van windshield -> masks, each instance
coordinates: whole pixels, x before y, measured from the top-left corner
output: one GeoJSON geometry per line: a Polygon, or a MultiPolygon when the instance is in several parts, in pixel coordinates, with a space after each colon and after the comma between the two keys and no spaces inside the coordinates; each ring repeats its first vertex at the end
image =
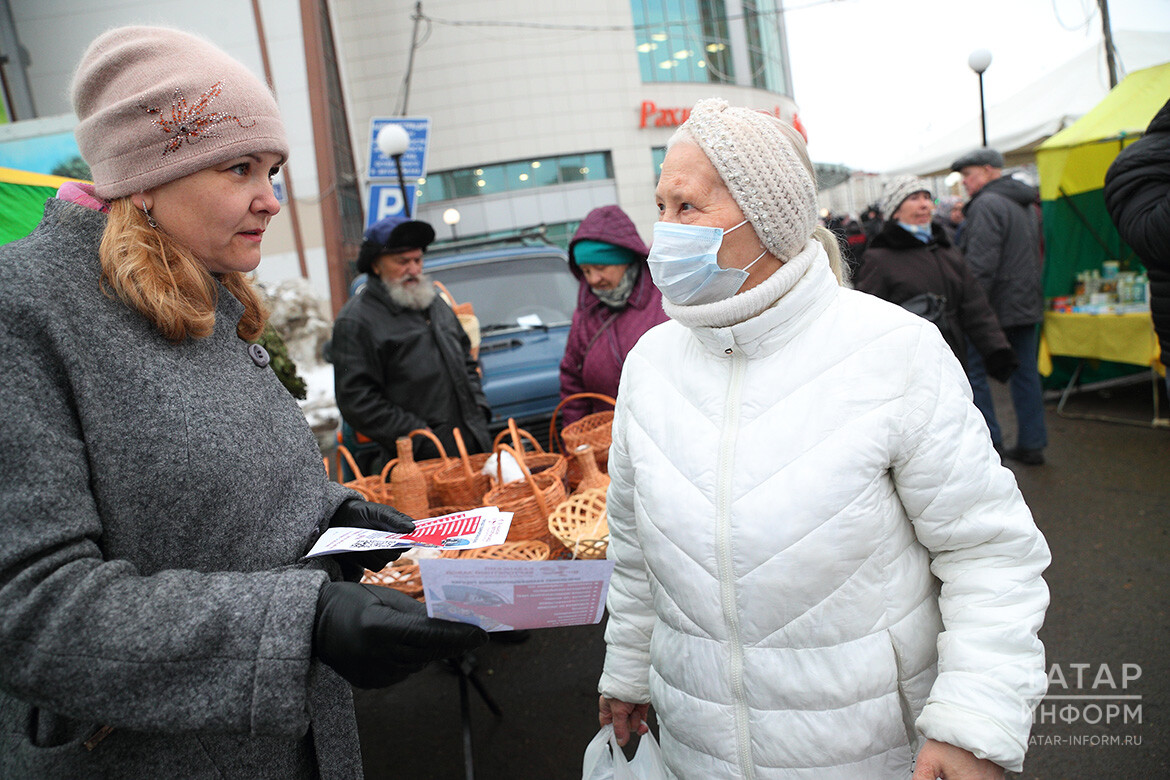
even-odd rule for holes
{"type": "Polygon", "coordinates": [[[521,327],[559,326],[570,324],[576,304],[578,283],[562,258],[535,256],[520,262],[513,260],[477,263],[447,268],[426,269],[426,273],[444,284],[458,303],[471,302],[484,332],[521,327]]]}

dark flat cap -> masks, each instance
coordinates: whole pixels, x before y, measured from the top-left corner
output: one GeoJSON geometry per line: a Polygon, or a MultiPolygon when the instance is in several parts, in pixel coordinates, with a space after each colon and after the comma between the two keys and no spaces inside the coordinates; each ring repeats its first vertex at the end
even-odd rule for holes
{"type": "Polygon", "coordinates": [[[980,147],[961,156],[952,163],[951,171],[959,171],[966,166],[974,166],[989,165],[996,168],[1003,168],[1005,163],[1003,155],[991,147],[980,147]]]}
{"type": "Polygon", "coordinates": [[[361,273],[371,273],[374,261],[384,254],[391,254],[412,249],[426,250],[430,243],[434,241],[436,236],[434,229],[426,222],[408,219],[399,215],[393,215],[380,220],[367,229],[356,263],[357,270],[361,273]]]}

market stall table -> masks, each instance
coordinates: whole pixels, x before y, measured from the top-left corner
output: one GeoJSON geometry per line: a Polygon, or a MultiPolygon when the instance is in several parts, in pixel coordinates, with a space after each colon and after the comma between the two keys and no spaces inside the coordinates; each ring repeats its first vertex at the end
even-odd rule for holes
{"type": "MultiPolygon", "coordinates": [[[[1038,365],[1040,373],[1046,376],[1052,373],[1052,356],[1067,356],[1079,359],[1076,369],[1062,393],[1057,409],[1059,415],[1071,417],[1090,417],[1064,412],[1064,407],[1079,378],[1085,359],[1096,359],[1150,367],[1155,414],[1149,424],[1153,426],[1170,426],[1170,420],[1160,417],[1158,376],[1166,371],[1160,360],[1160,352],[1149,311],[1117,314],[1108,313],[1046,312],[1040,338],[1038,365]]],[[[1091,417],[1108,421],[1141,424],[1147,423],[1121,418],[1091,417]]]]}

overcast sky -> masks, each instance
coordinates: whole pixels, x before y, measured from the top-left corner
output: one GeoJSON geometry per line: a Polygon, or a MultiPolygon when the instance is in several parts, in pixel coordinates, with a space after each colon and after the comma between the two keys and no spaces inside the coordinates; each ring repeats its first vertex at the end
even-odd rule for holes
{"type": "MultiPolygon", "coordinates": [[[[814,160],[877,172],[902,160],[918,143],[911,145],[911,139],[929,140],[979,116],[978,76],[966,65],[971,51],[988,48],[994,59],[984,75],[985,100],[989,109],[1102,39],[1102,26],[1096,0],[785,0],[787,30],[795,96],[814,160]]],[[[1112,30],[1170,30],[1170,0],[1108,0],[1112,30]]],[[[994,135],[989,111],[989,135],[994,135]]]]}

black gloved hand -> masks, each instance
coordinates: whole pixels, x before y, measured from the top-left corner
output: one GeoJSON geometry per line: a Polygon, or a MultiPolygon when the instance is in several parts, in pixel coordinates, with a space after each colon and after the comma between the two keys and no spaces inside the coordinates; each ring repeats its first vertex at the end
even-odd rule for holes
{"type": "Polygon", "coordinates": [[[983,358],[987,374],[1000,383],[1006,383],[1018,365],[1019,361],[1014,351],[1010,348],[1002,348],[991,353],[983,358]]]}
{"type": "MultiPolygon", "coordinates": [[[[329,527],[346,527],[361,528],[398,533],[409,533],[414,530],[415,525],[411,518],[390,506],[357,499],[350,499],[341,504],[330,519],[329,527]]],[[[405,548],[394,549],[374,549],[357,552],[338,553],[333,556],[342,563],[361,567],[376,572],[401,556],[405,548]]]]}
{"type": "Polygon", "coordinates": [[[385,587],[348,582],[329,582],[319,592],[313,640],[313,653],[352,684],[361,688],[386,687],[422,669],[428,661],[455,656],[488,642],[488,634],[478,626],[428,618],[423,604],[398,591],[385,587]]]}

